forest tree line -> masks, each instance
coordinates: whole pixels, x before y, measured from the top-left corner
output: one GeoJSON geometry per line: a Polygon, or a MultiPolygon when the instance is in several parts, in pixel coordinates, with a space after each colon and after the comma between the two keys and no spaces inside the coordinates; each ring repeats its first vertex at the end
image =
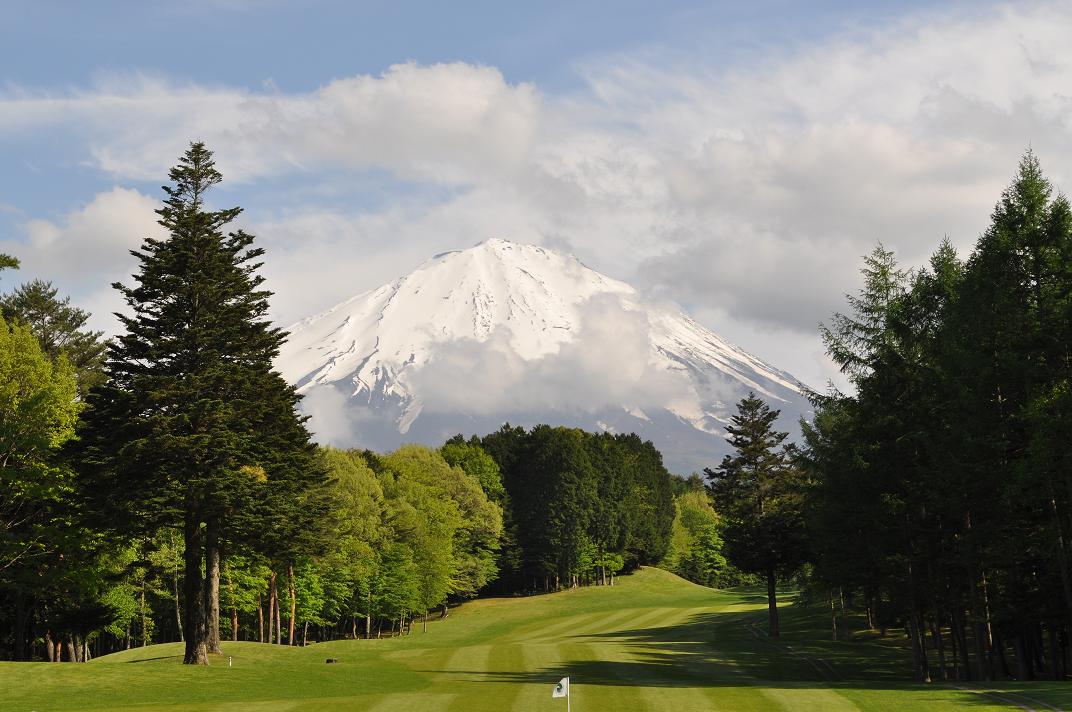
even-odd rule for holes
{"type": "Polygon", "coordinates": [[[1069,572],[1072,523],[1072,214],[1067,198],[1056,193],[1030,151],[992,213],[991,222],[966,259],[961,259],[948,241],[941,242],[926,268],[910,271],[899,266],[892,252],[880,246],[865,259],[863,288],[822,331],[829,352],[852,382],[852,392],[817,395],[814,423],[805,427],[805,464],[811,480],[808,502],[809,538],[816,585],[850,598],[867,611],[874,627],[904,627],[911,643],[915,677],[920,680],[1068,677],[1072,622],[1072,577],[1069,572]]]}
{"type": "MultiPolygon", "coordinates": [[[[257,272],[263,252],[246,232],[229,228],[241,209],[209,210],[205,196],[222,179],[206,147],[193,143],[169,176],[159,217],[170,237],[146,240],[133,254],[139,266],[132,285],[115,284],[127,303],[119,334],[110,341],[85,327],[89,317],[42,280],[23,284],[0,301],[0,649],[8,658],[80,661],[125,647],[184,640],[186,663],[204,664],[226,638],[292,644],[337,637],[398,634],[483,590],[516,595],[592,583],[611,584],[619,572],[664,559],[675,519],[671,479],[655,447],[634,435],[592,434],[559,426],[509,427],[483,437],[453,438],[438,449],[409,445],[387,454],[315,446],[297,409],[299,397],[271,366],[285,335],[266,320],[269,294],[257,272]]],[[[17,260],[0,255],[0,269],[18,267],[17,260]]]]}

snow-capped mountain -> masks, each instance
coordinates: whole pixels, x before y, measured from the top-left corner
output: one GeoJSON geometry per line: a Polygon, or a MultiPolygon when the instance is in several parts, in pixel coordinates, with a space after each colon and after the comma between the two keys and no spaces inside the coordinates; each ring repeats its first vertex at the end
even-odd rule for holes
{"type": "Polygon", "coordinates": [[[492,432],[504,422],[527,426],[541,422],[639,434],[659,446],[670,469],[683,474],[717,464],[728,449],[724,428],[739,399],[752,390],[781,412],[780,427],[796,435],[798,418],[810,409],[798,381],[704,328],[675,307],[648,302],[633,287],[592,270],[573,257],[540,247],[493,239],[461,251],[437,255],[407,275],[293,325],[276,365],[305,396],[303,406],[320,441],[387,451],[403,442],[442,443],[449,435],[492,432]]]}

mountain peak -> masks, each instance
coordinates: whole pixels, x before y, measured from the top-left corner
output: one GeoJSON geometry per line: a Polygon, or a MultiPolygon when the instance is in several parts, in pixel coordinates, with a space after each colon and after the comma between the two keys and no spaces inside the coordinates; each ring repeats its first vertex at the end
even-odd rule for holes
{"type": "Polygon", "coordinates": [[[667,451],[667,459],[679,468],[717,462],[706,458],[725,449],[724,428],[736,399],[753,389],[794,420],[807,406],[796,379],[725,341],[678,311],[646,303],[633,287],[586,267],[577,258],[538,246],[491,238],[465,249],[436,255],[409,274],[292,326],[277,363],[283,375],[303,392],[318,435],[330,428],[332,443],[386,449],[405,439],[424,439],[434,444],[457,432],[495,429],[505,420],[522,424],[540,421],[604,429],[646,431],[661,448],[692,450],[693,456],[667,451]],[[331,415],[314,413],[329,395],[337,407],[331,415]]]}

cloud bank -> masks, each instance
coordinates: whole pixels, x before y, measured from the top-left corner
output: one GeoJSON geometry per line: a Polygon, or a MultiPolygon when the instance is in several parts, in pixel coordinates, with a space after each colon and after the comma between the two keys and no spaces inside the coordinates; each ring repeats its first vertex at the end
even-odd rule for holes
{"type": "MultiPolygon", "coordinates": [[[[1072,151],[1072,45],[1066,40],[1072,9],[1063,3],[955,7],[906,15],[897,23],[842,32],[769,55],[759,64],[716,66],[697,64],[698,54],[667,46],[585,62],[583,89],[553,96],[529,83],[508,81],[494,66],[397,64],[381,74],[339,78],[308,94],[179,84],[161,77],[117,76],[82,90],[52,93],[17,87],[0,91],[0,136],[13,137],[68,130],[82,142],[85,163],[121,184],[162,178],[191,137],[213,146],[225,176],[249,196],[266,184],[301,188],[245,217],[269,250],[266,272],[278,295],[274,310],[285,324],[407,271],[427,255],[497,236],[570,250],[592,266],[683,304],[707,324],[813,384],[831,374],[815,335],[815,324],[843,305],[842,294],[856,288],[859,257],[882,240],[908,264],[920,264],[945,234],[963,249],[973,243],[1026,146],[1033,145],[1057,185],[1068,184],[1072,151]]],[[[1,246],[93,304],[101,292],[71,266],[78,262],[54,245],[69,244],[92,264],[98,251],[112,263],[135,231],[144,236],[149,198],[124,187],[100,194],[67,217],[26,222],[24,235],[1,246]]],[[[510,364],[490,364],[506,375],[510,364]]]]}

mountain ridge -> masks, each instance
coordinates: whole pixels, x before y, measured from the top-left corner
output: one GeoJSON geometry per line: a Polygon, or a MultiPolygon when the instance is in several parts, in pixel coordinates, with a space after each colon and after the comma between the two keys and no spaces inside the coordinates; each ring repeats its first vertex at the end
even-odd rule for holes
{"type": "Polygon", "coordinates": [[[723,432],[737,400],[751,390],[783,412],[781,428],[796,431],[795,421],[809,410],[800,381],[729,342],[675,308],[652,303],[631,286],[593,270],[574,257],[541,247],[492,238],[467,249],[439,253],[402,277],[362,293],[294,324],[277,362],[280,371],[306,395],[304,407],[319,438],[340,445],[388,449],[410,439],[436,444],[450,434],[495,429],[504,421],[525,425],[546,422],[617,431],[633,430],[657,443],[672,469],[683,471],[714,465],[728,449],[723,432]]]}

